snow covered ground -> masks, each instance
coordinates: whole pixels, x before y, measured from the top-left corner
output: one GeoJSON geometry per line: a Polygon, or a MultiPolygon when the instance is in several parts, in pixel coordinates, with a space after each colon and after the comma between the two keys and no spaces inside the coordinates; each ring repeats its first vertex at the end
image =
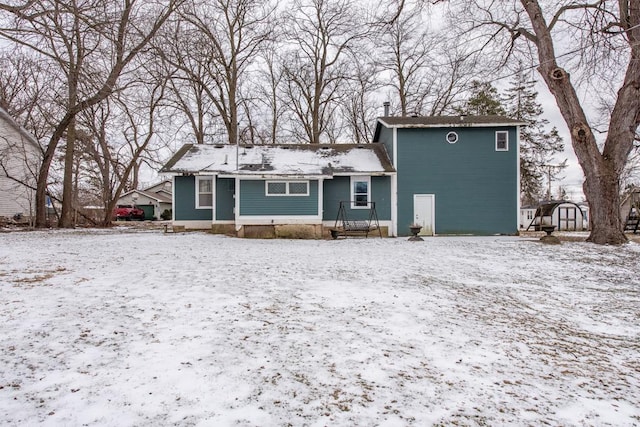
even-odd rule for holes
{"type": "Polygon", "coordinates": [[[509,237],[438,237],[416,243],[401,239],[350,239],[331,241],[247,240],[197,233],[165,234],[159,231],[93,230],[0,233],[0,425],[217,426],[318,426],[493,425],[640,426],[640,243],[604,248],[576,241],[548,247],[532,239],[509,237]]]}

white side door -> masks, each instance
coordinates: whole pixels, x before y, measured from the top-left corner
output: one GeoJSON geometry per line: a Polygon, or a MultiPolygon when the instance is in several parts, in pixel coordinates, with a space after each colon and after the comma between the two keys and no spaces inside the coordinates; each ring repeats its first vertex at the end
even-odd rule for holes
{"type": "Polygon", "coordinates": [[[422,228],[419,235],[433,236],[435,233],[435,194],[414,194],[414,220],[413,222],[422,226],[422,228]]]}

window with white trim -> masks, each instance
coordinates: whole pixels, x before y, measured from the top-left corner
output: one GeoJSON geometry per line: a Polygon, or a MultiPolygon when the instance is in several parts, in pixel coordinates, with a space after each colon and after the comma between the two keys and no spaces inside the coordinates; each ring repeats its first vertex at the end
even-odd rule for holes
{"type": "Polygon", "coordinates": [[[497,131],[496,133],[496,137],[495,150],[498,151],[508,151],[508,132],[506,131],[497,131]]]}
{"type": "Polygon", "coordinates": [[[371,198],[371,177],[368,176],[364,177],[351,176],[351,209],[367,209],[369,206],[369,202],[371,198]]]}
{"type": "Polygon", "coordinates": [[[213,178],[209,176],[197,176],[196,179],[196,208],[213,208],[213,178]]]}
{"type": "Polygon", "coordinates": [[[309,196],[309,181],[266,181],[265,188],[266,196],[309,196]]]}

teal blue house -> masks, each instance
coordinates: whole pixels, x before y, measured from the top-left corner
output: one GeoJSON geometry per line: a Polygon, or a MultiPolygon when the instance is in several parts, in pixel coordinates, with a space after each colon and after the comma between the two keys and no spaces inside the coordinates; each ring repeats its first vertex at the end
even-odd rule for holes
{"type": "Polygon", "coordinates": [[[344,204],[347,217],[352,220],[368,220],[374,205],[378,226],[387,234],[391,227],[391,179],[395,173],[383,144],[283,145],[184,145],[160,171],[173,176],[173,225],[194,229],[211,229],[215,232],[232,234],[244,237],[305,237],[320,238],[329,234],[329,229],[335,226],[340,204],[344,204]]]}
{"type": "Polygon", "coordinates": [[[495,116],[449,116],[445,117],[383,117],[378,119],[373,141],[384,145],[397,172],[392,181],[393,229],[391,233],[399,236],[407,235],[409,225],[414,223],[422,226],[421,235],[449,234],[493,235],[498,234],[516,234],[519,226],[519,198],[520,188],[519,175],[519,127],[525,123],[507,118],[495,116]]]}
{"type": "Polygon", "coordinates": [[[371,216],[373,206],[380,227],[387,236],[407,236],[411,225],[420,224],[422,235],[449,234],[492,235],[517,233],[519,225],[519,127],[525,123],[498,116],[457,116],[453,117],[382,117],[377,120],[373,144],[291,145],[184,145],[160,171],[173,176],[173,225],[249,237],[324,237],[336,224],[341,202],[346,209],[342,212],[351,220],[365,220],[371,216]]]}

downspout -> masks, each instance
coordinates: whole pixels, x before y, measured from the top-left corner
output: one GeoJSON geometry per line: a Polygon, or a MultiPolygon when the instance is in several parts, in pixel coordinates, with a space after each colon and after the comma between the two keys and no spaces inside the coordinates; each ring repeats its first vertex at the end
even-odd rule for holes
{"type": "Polygon", "coordinates": [[[235,189],[234,193],[235,199],[235,206],[234,211],[235,225],[236,233],[238,233],[242,227],[239,223],[240,209],[240,180],[238,176],[236,174],[235,181],[235,189]]]}
{"type": "Polygon", "coordinates": [[[398,153],[397,140],[397,128],[393,127],[392,130],[392,146],[393,151],[392,156],[393,165],[397,173],[391,176],[391,228],[390,233],[392,237],[397,237],[398,233],[397,227],[398,215],[398,176],[399,171],[398,166],[398,158],[397,151],[398,153]]]}
{"type": "Polygon", "coordinates": [[[320,237],[322,237],[324,229],[323,219],[324,207],[324,178],[320,177],[318,180],[318,215],[320,223],[320,237]]]}
{"type": "Polygon", "coordinates": [[[235,188],[234,195],[235,199],[234,200],[235,204],[234,213],[234,217],[236,233],[237,235],[242,227],[239,224],[240,202],[240,181],[238,176],[239,170],[239,132],[236,132],[236,166],[235,188]]]}
{"type": "Polygon", "coordinates": [[[218,175],[214,174],[213,176],[212,174],[212,195],[211,212],[212,214],[211,227],[213,230],[213,225],[216,221],[216,217],[217,205],[216,201],[217,191],[216,193],[217,185],[217,179],[218,175]]]}
{"type": "Polygon", "coordinates": [[[520,235],[520,222],[521,202],[520,198],[521,190],[521,179],[520,156],[520,147],[521,127],[519,124],[516,128],[516,160],[517,174],[516,199],[517,203],[516,216],[516,234],[520,235]]]}
{"type": "Polygon", "coordinates": [[[175,173],[172,177],[172,207],[171,212],[172,216],[171,221],[172,219],[172,226],[175,222],[176,208],[176,203],[175,196],[176,198],[176,193],[175,188],[176,190],[176,185],[175,180],[176,176],[175,173]]]}

